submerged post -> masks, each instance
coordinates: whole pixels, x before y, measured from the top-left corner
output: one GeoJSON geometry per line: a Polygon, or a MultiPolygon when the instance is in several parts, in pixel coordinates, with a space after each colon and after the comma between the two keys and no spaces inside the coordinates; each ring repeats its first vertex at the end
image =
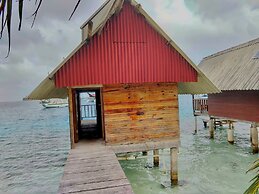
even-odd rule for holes
{"type": "Polygon", "coordinates": [[[250,130],[250,140],[252,146],[252,133],[253,125],[251,123],[250,130]]]}
{"type": "Polygon", "coordinates": [[[194,133],[197,134],[197,116],[195,114],[195,129],[194,133]]]}
{"type": "Polygon", "coordinates": [[[153,151],[153,156],[154,154],[153,160],[154,166],[157,167],[159,166],[159,150],[157,149],[153,151]]]}
{"type": "Polygon", "coordinates": [[[227,130],[227,139],[230,144],[234,144],[234,127],[233,122],[229,121],[229,128],[227,130]]]}
{"type": "Polygon", "coordinates": [[[258,133],[257,124],[255,123],[254,122],[251,126],[251,130],[252,134],[251,132],[252,140],[252,145],[253,153],[258,153],[258,133]]]}
{"type": "Polygon", "coordinates": [[[172,148],[170,148],[170,152],[171,168],[171,173],[170,171],[171,179],[171,184],[173,185],[177,185],[178,183],[178,163],[177,165],[178,161],[178,148],[176,147],[172,148]]]}
{"type": "Polygon", "coordinates": [[[210,132],[210,139],[214,139],[214,119],[210,118],[209,130],[210,132]]]}

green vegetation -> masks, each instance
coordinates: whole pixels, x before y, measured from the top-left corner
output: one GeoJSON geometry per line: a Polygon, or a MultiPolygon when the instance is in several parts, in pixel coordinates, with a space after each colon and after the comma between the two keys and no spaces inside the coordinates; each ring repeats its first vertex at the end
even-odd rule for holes
{"type": "MultiPolygon", "coordinates": [[[[11,26],[12,18],[13,4],[13,0],[0,0],[0,39],[2,39],[4,29],[7,28],[8,44],[8,49],[7,58],[10,52],[11,40],[11,26]]],[[[20,31],[21,29],[23,16],[24,4],[24,0],[17,0],[18,2],[18,7],[19,23],[18,30],[20,31]]],[[[33,14],[31,15],[33,18],[32,26],[33,26],[38,13],[43,1],[44,0],[35,0],[36,9],[35,10],[33,14]]],[[[70,20],[76,10],[81,0],[78,0],[70,17],[69,18],[70,20]]]]}
{"type": "Polygon", "coordinates": [[[258,194],[259,190],[259,157],[253,164],[251,168],[247,171],[247,173],[251,171],[256,171],[256,176],[250,181],[253,182],[249,188],[243,193],[246,194],[258,194]]]}

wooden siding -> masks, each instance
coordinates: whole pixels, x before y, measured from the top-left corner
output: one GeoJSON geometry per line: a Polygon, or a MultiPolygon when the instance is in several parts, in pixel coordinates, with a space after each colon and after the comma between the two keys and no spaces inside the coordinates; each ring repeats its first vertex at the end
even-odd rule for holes
{"type": "Polygon", "coordinates": [[[103,88],[103,94],[105,127],[106,143],[111,144],[125,144],[145,142],[164,139],[179,138],[179,127],[178,104],[178,89],[176,83],[151,83],[149,84],[129,84],[105,85],[103,88]]]}
{"type": "Polygon", "coordinates": [[[210,95],[209,96],[208,100],[209,114],[214,116],[230,118],[240,120],[246,121],[259,122],[259,91],[223,91],[223,93],[210,95]]]}

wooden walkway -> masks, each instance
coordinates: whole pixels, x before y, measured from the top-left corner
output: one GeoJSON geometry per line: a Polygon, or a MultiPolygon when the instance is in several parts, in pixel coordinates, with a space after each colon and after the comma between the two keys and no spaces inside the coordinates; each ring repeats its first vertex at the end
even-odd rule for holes
{"type": "Polygon", "coordinates": [[[75,149],[70,150],[70,151],[65,167],[63,176],[60,185],[58,193],[63,194],[71,193],[90,194],[129,194],[133,194],[132,188],[123,171],[118,161],[114,152],[104,145],[103,141],[97,140],[88,140],[90,141],[81,142],[76,145],[75,149]]]}

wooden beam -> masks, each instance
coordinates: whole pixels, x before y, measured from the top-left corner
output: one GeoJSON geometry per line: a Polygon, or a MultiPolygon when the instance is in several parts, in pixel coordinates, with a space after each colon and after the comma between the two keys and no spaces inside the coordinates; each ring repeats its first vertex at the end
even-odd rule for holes
{"type": "Polygon", "coordinates": [[[194,95],[192,95],[192,101],[193,113],[194,117],[195,115],[195,110],[194,99],[194,95]]]}
{"type": "Polygon", "coordinates": [[[80,97],[79,93],[76,92],[76,90],[73,90],[73,113],[74,125],[74,129],[75,143],[78,143],[79,141],[79,133],[78,129],[81,124],[81,116],[80,107],[81,109],[80,104],[80,97]]]}
{"type": "Polygon", "coordinates": [[[170,171],[171,179],[171,184],[174,185],[178,185],[178,148],[170,148],[170,152],[171,164],[171,173],[170,171]]]}
{"type": "Polygon", "coordinates": [[[69,114],[70,130],[70,135],[71,149],[75,148],[74,147],[75,142],[75,138],[74,133],[75,133],[74,118],[73,111],[74,113],[73,108],[73,92],[71,88],[68,88],[68,94],[69,110],[69,114]]]}
{"type": "Polygon", "coordinates": [[[209,130],[210,132],[210,139],[214,139],[214,119],[210,118],[209,130]]]}
{"type": "Polygon", "coordinates": [[[251,133],[252,139],[252,145],[253,153],[258,153],[258,131],[256,123],[254,123],[251,125],[251,129],[252,135],[251,133]]]}
{"type": "Polygon", "coordinates": [[[233,122],[230,121],[229,124],[229,128],[227,130],[227,139],[230,144],[234,144],[234,129],[233,122]]]}
{"type": "Polygon", "coordinates": [[[195,116],[195,128],[194,133],[197,134],[197,129],[198,131],[197,127],[198,129],[197,124],[197,116],[195,116]]]}
{"type": "Polygon", "coordinates": [[[91,21],[89,21],[88,26],[87,38],[88,40],[92,37],[93,27],[93,22],[91,21]]]}
{"type": "Polygon", "coordinates": [[[101,110],[101,115],[102,119],[101,117],[102,127],[102,137],[105,141],[106,138],[105,137],[105,122],[104,113],[104,109],[103,94],[103,88],[100,88],[100,96],[101,110]]]}
{"type": "Polygon", "coordinates": [[[154,159],[153,157],[154,168],[155,167],[159,167],[159,150],[157,149],[155,150],[153,150],[154,159]]]}
{"type": "Polygon", "coordinates": [[[116,154],[121,153],[136,152],[149,151],[157,149],[164,149],[168,148],[177,147],[179,146],[179,139],[177,138],[173,138],[170,140],[165,140],[161,139],[156,141],[152,141],[143,143],[130,144],[120,145],[113,145],[105,144],[113,150],[116,154]]]}

